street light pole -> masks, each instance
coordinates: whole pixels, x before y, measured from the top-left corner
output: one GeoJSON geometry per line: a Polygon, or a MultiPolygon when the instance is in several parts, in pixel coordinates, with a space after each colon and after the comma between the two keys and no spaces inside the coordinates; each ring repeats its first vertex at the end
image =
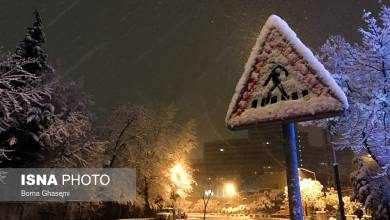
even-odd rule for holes
{"type": "Polygon", "coordinates": [[[330,133],[332,129],[331,129],[332,124],[328,126],[326,132],[325,130],[325,135],[327,139],[327,142],[329,142],[332,153],[332,160],[335,179],[335,186],[337,191],[339,204],[340,219],[342,220],[346,220],[345,212],[344,207],[344,203],[342,197],[343,197],[342,194],[341,187],[340,178],[337,160],[336,153],[336,151],[332,142],[331,138],[330,133]]]}
{"type": "Polygon", "coordinates": [[[302,212],[302,208],[300,190],[298,169],[298,165],[296,149],[295,130],[295,123],[291,122],[287,124],[283,124],[284,148],[286,160],[286,167],[287,183],[289,203],[290,219],[293,220],[303,220],[302,212]]]}
{"type": "Polygon", "coordinates": [[[338,165],[336,156],[336,152],[333,145],[332,146],[332,156],[333,164],[335,179],[336,187],[338,195],[339,205],[340,216],[341,220],[346,220],[344,208],[344,203],[342,198],[342,194],[340,181],[339,174],[338,165]]]}
{"type": "Polygon", "coordinates": [[[204,202],[203,218],[204,220],[206,219],[207,207],[208,203],[210,199],[214,194],[211,190],[205,190],[203,194],[203,204],[204,202]]]}

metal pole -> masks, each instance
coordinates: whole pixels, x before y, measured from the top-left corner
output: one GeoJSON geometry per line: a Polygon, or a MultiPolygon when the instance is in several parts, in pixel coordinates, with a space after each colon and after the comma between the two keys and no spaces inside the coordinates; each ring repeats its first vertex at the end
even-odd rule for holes
{"type": "Polygon", "coordinates": [[[300,190],[299,182],[298,165],[296,149],[295,130],[295,123],[289,123],[287,124],[283,124],[283,134],[285,142],[284,144],[284,148],[286,160],[286,167],[287,183],[289,203],[290,219],[293,220],[303,220],[302,212],[302,208],[300,190]]]}
{"type": "Polygon", "coordinates": [[[341,220],[345,220],[346,219],[345,214],[344,207],[344,203],[342,199],[343,196],[342,195],[341,187],[339,175],[338,165],[336,157],[336,152],[332,144],[332,155],[333,165],[335,177],[335,182],[338,195],[339,205],[340,216],[341,220]]]}

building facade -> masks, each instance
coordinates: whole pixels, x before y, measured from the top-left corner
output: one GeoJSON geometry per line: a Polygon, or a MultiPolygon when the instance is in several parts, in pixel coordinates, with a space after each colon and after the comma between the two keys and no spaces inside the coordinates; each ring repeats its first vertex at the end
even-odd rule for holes
{"type": "MultiPolygon", "coordinates": [[[[196,168],[195,177],[200,187],[213,189],[221,192],[222,186],[225,182],[234,182],[239,190],[243,192],[257,192],[264,189],[275,188],[281,189],[286,185],[285,170],[285,156],[283,148],[283,139],[281,126],[269,126],[248,130],[247,138],[219,140],[205,143],[203,151],[203,159],[197,161],[192,165],[196,168]]],[[[299,127],[298,125],[296,134],[297,144],[297,152],[299,167],[314,172],[315,177],[325,185],[332,185],[334,180],[331,156],[331,148],[326,134],[323,130],[311,127],[299,127]]],[[[343,186],[349,186],[349,174],[352,170],[352,152],[339,152],[338,157],[340,165],[341,177],[343,186]]]]}

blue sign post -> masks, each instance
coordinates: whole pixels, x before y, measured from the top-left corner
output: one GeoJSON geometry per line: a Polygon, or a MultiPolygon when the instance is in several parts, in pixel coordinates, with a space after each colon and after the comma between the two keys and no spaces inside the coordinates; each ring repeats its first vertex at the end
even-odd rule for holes
{"type": "Polygon", "coordinates": [[[295,123],[291,122],[283,125],[283,136],[285,141],[284,145],[284,149],[286,161],[286,165],[287,183],[289,203],[290,219],[299,220],[303,220],[302,211],[302,206],[301,201],[299,180],[298,167],[297,154],[296,150],[295,127],[295,123]]]}
{"type": "Polygon", "coordinates": [[[225,121],[231,130],[245,129],[270,124],[279,124],[283,126],[284,146],[286,161],[287,186],[289,199],[290,219],[297,220],[303,220],[299,181],[295,134],[295,122],[322,119],[336,116],[343,113],[348,107],[347,98],[330,74],[307,47],[299,40],[297,36],[284,20],[275,15],[271,15],[263,27],[249,57],[231,100],[225,121]]]}

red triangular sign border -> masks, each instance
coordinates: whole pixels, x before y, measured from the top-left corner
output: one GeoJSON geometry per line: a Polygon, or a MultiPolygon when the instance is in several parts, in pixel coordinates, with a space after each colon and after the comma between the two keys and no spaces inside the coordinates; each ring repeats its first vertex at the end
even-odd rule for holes
{"type": "MultiPolygon", "coordinates": [[[[232,129],[245,128],[267,123],[281,123],[295,121],[302,121],[335,116],[348,108],[347,98],[342,90],[336,83],[330,74],[307,47],[303,44],[283,19],[275,15],[271,15],[267,20],[261,31],[249,58],[246,64],[241,78],[237,85],[227,113],[226,120],[228,127],[232,129]],[[270,47],[273,38],[268,39],[271,33],[279,33],[283,39],[292,49],[295,54],[299,55],[302,67],[303,63],[307,68],[303,68],[305,71],[297,70],[293,70],[311,86],[310,89],[317,92],[305,98],[306,102],[302,100],[288,101],[271,107],[261,108],[251,108],[249,103],[256,89],[255,85],[262,76],[263,65],[269,67],[270,59],[273,55],[267,55],[269,60],[261,60],[261,53],[270,54],[281,46],[276,43],[270,47]],[[308,76],[312,78],[313,83],[308,79],[308,76]]],[[[286,55],[288,62],[292,60],[286,55]]],[[[293,65],[298,66],[295,62],[293,65]]]]}

